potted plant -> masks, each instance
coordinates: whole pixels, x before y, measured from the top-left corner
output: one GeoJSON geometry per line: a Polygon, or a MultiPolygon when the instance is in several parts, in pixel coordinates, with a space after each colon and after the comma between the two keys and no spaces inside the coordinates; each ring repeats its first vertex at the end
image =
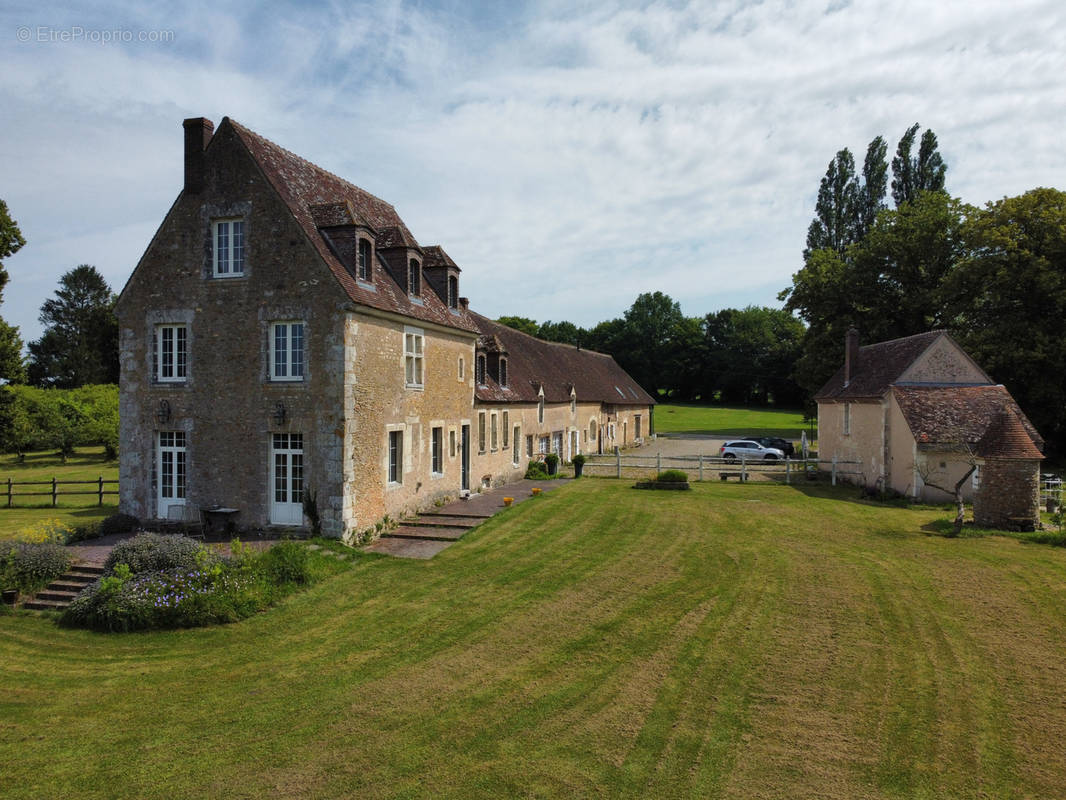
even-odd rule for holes
{"type": "Polygon", "coordinates": [[[574,468],[574,475],[575,479],[580,478],[583,472],[583,466],[586,460],[586,456],[582,454],[578,454],[573,457],[572,461],[574,468]]]}
{"type": "Polygon", "coordinates": [[[555,453],[548,453],[544,459],[547,470],[549,476],[554,476],[557,474],[559,462],[559,456],[555,453]]]}

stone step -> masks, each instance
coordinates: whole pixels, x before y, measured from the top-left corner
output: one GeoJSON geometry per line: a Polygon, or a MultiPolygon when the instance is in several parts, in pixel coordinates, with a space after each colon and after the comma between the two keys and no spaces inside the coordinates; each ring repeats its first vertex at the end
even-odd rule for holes
{"type": "Polygon", "coordinates": [[[418,539],[430,541],[456,541],[469,531],[470,527],[447,527],[425,526],[419,527],[406,525],[402,525],[397,528],[382,534],[382,538],[418,539]]]}
{"type": "Polygon", "coordinates": [[[22,607],[29,610],[63,611],[70,603],[66,601],[44,600],[35,598],[25,602],[22,607]]]}
{"type": "Polygon", "coordinates": [[[46,600],[60,602],[68,604],[76,597],[79,592],[66,590],[55,589],[51,584],[49,587],[39,592],[35,595],[35,600],[46,600]]]}
{"type": "Polygon", "coordinates": [[[420,515],[414,519],[404,521],[402,525],[410,527],[431,527],[464,528],[469,529],[475,527],[484,520],[481,518],[464,517],[455,515],[420,515]]]}
{"type": "Polygon", "coordinates": [[[104,574],[105,569],[102,565],[84,562],[73,565],[68,571],[67,575],[83,576],[94,580],[100,577],[104,574]]]}
{"type": "Polygon", "coordinates": [[[67,574],[49,584],[48,589],[53,590],[79,592],[87,586],[94,582],[95,579],[82,580],[77,577],[67,574]]]}
{"type": "Polygon", "coordinates": [[[419,514],[420,517],[443,517],[463,519],[468,519],[483,520],[491,518],[492,514],[487,514],[449,511],[426,511],[419,514]]]}

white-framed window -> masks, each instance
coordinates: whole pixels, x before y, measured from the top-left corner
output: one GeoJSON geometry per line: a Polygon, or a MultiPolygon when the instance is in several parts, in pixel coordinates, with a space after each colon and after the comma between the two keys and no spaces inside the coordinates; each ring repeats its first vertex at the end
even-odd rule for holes
{"type": "Polygon", "coordinates": [[[300,381],[304,379],[305,371],[305,324],[299,321],[273,322],[270,327],[270,380],[275,381],[300,381]]]}
{"type": "Polygon", "coordinates": [[[506,358],[501,357],[499,360],[499,382],[500,386],[506,388],[508,383],[508,362],[506,358]]]}
{"type": "Polygon", "coordinates": [[[526,454],[527,458],[532,458],[533,454],[533,435],[526,435],[526,454]]]}
{"type": "Polygon", "coordinates": [[[502,414],[502,434],[503,440],[502,445],[503,449],[507,449],[509,446],[509,437],[510,433],[509,422],[509,412],[505,411],[502,414]]]}
{"type": "Polygon", "coordinates": [[[419,262],[415,259],[411,259],[409,263],[408,276],[408,284],[409,294],[416,297],[421,296],[421,267],[419,262]]]}
{"type": "Polygon", "coordinates": [[[158,434],[156,471],[158,487],[157,498],[157,513],[162,518],[167,518],[170,505],[184,505],[186,500],[186,435],[184,431],[160,431],[158,434]]]}
{"type": "Polygon", "coordinates": [[[304,467],[303,435],[299,433],[273,433],[271,437],[272,465],[271,471],[272,487],[272,498],[270,518],[272,524],[298,525],[303,523],[304,467]]]}
{"type": "Polygon", "coordinates": [[[520,426],[514,426],[513,433],[513,438],[514,446],[512,452],[512,463],[517,466],[520,460],[520,453],[521,431],[520,426]]]}
{"type": "Polygon", "coordinates": [[[850,419],[851,413],[850,406],[850,402],[845,402],[843,410],[843,426],[842,431],[844,435],[850,435],[850,419]]]}
{"type": "Polygon", "coordinates": [[[422,329],[405,326],[404,334],[405,377],[406,385],[410,388],[422,388],[424,375],[423,365],[424,349],[424,333],[422,329]]]}
{"type": "Polygon", "coordinates": [[[490,421],[490,439],[491,449],[494,453],[498,448],[498,422],[496,413],[492,413],[490,421]]]}
{"type": "Polygon", "coordinates": [[[187,349],[187,327],[183,324],[168,324],[156,326],[155,334],[156,343],[155,358],[155,378],[161,382],[181,382],[186,381],[188,376],[187,349]]]}
{"type": "Polygon", "coordinates": [[[431,468],[433,473],[437,475],[443,474],[443,427],[433,427],[431,435],[431,468]]]}
{"type": "Polygon", "coordinates": [[[372,277],[372,250],[370,241],[364,238],[360,238],[358,243],[357,262],[357,277],[361,280],[369,282],[372,277]]]}
{"type": "Polygon", "coordinates": [[[550,450],[550,437],[547,435],[543,435],[539,437],[539,453],[542,455],[546,455],[550,450]]]}
{"type": "Polygon", "coordinates": [[[243,276],[245,263],[245,249],[244,220],[240,218],[216,220],[212,222],[212,271],[214,276],[222,278],[243,276]]]}
{"type": "Polygon", "coordinates": [[[478,447],[479,453],[485,453],[486,433],[486,415],[483,411],[479,412],[478,421],[478,447]]]}
{"type": "Polygon", "coordinates": [[[403,431],[390,431],[388,435],[389,445],[388,478],[389,483],[394,484],[402,484],[403,453],[403,431]]]}

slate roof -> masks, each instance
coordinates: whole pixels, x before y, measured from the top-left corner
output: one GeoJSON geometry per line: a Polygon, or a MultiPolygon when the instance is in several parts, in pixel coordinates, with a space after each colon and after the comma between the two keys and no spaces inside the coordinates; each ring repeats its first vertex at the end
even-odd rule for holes
{"type": "Polygon", "coordinates": [[[470,332],[478,331],[475,323],[464,309],[450,310],[431,288],[425,285],[419,303],[413,302],[380,265],[375,264],[373,290],[361,286],[329,247],[317,227],[316,220],[329,222],[343,219],[348,213],[357,224],[365,224],[377,232],[376,247],[405,246],[421,252],[421,248],[392,205],[266,139],[226,117],[212,138],[207,152],[228,126],[232,128],[300,225],[341,286],[355,303],[470,332]]]}
{"type": "Polygon", "coordinates": [[[948,334],[938,330],[860,347],[856,363],[851,365],[851,380],[848,386],[844,387],[844,365],[836,372],[815,396],[815,400],[880,398],[914,361],[940,337],[948,334]]]}
{"type": "Polygon", "coordinates": [[[1002,418],[1016,419],[1029,443],[1028,448],[1022,447],[1017,440],[1017,429],[1010,423],[1012,439],[1003,443],[1004,452],[1022,451],[1039,453],[1044,443],[1042,438],[1003,385],[984,385],[980,386],[892,386],[891,390],[919,447],[927,448],[964,445],[976,449],[979,443],[990,452],[999,447],[990,437],[1002,418]]]}
{"type": "Polygon", "coordinates": [[[476,398],[483,402],[513,402],[534,403],[538,401],[538,388],[542,385],[546,403],[569,402],[572,385],[579,403],[590,401],[618,405],[654,405],[655,401],[608,355],[563,344],[543,341],[470,311],[481,333],[480,341],[506,352],[508,360],[508,387],[502,387],[488,374],[486,384],[476,388],[476,398]]]}

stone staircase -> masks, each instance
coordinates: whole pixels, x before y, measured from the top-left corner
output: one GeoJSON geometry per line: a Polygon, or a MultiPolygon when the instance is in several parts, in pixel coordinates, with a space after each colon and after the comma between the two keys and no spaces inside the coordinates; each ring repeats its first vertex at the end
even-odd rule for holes
{"type": "Polygon", "coordinates": [[[493,515],[489,514],[443,512],[422,512],[413,519],[404,521],[399,527],[382,534],[382,538],[390,538],[429,541],[452,542],[458,540],[470,530],[493,515]]]}
{"type": "Polygon", "coordinates": [[[59,611],[64,610],[83,588],[98,579],[104,574],[104,566],[86,562],[75,563],[66,573],[55,580],[29,600],[22,604],[24,609],[59,611]]]}

